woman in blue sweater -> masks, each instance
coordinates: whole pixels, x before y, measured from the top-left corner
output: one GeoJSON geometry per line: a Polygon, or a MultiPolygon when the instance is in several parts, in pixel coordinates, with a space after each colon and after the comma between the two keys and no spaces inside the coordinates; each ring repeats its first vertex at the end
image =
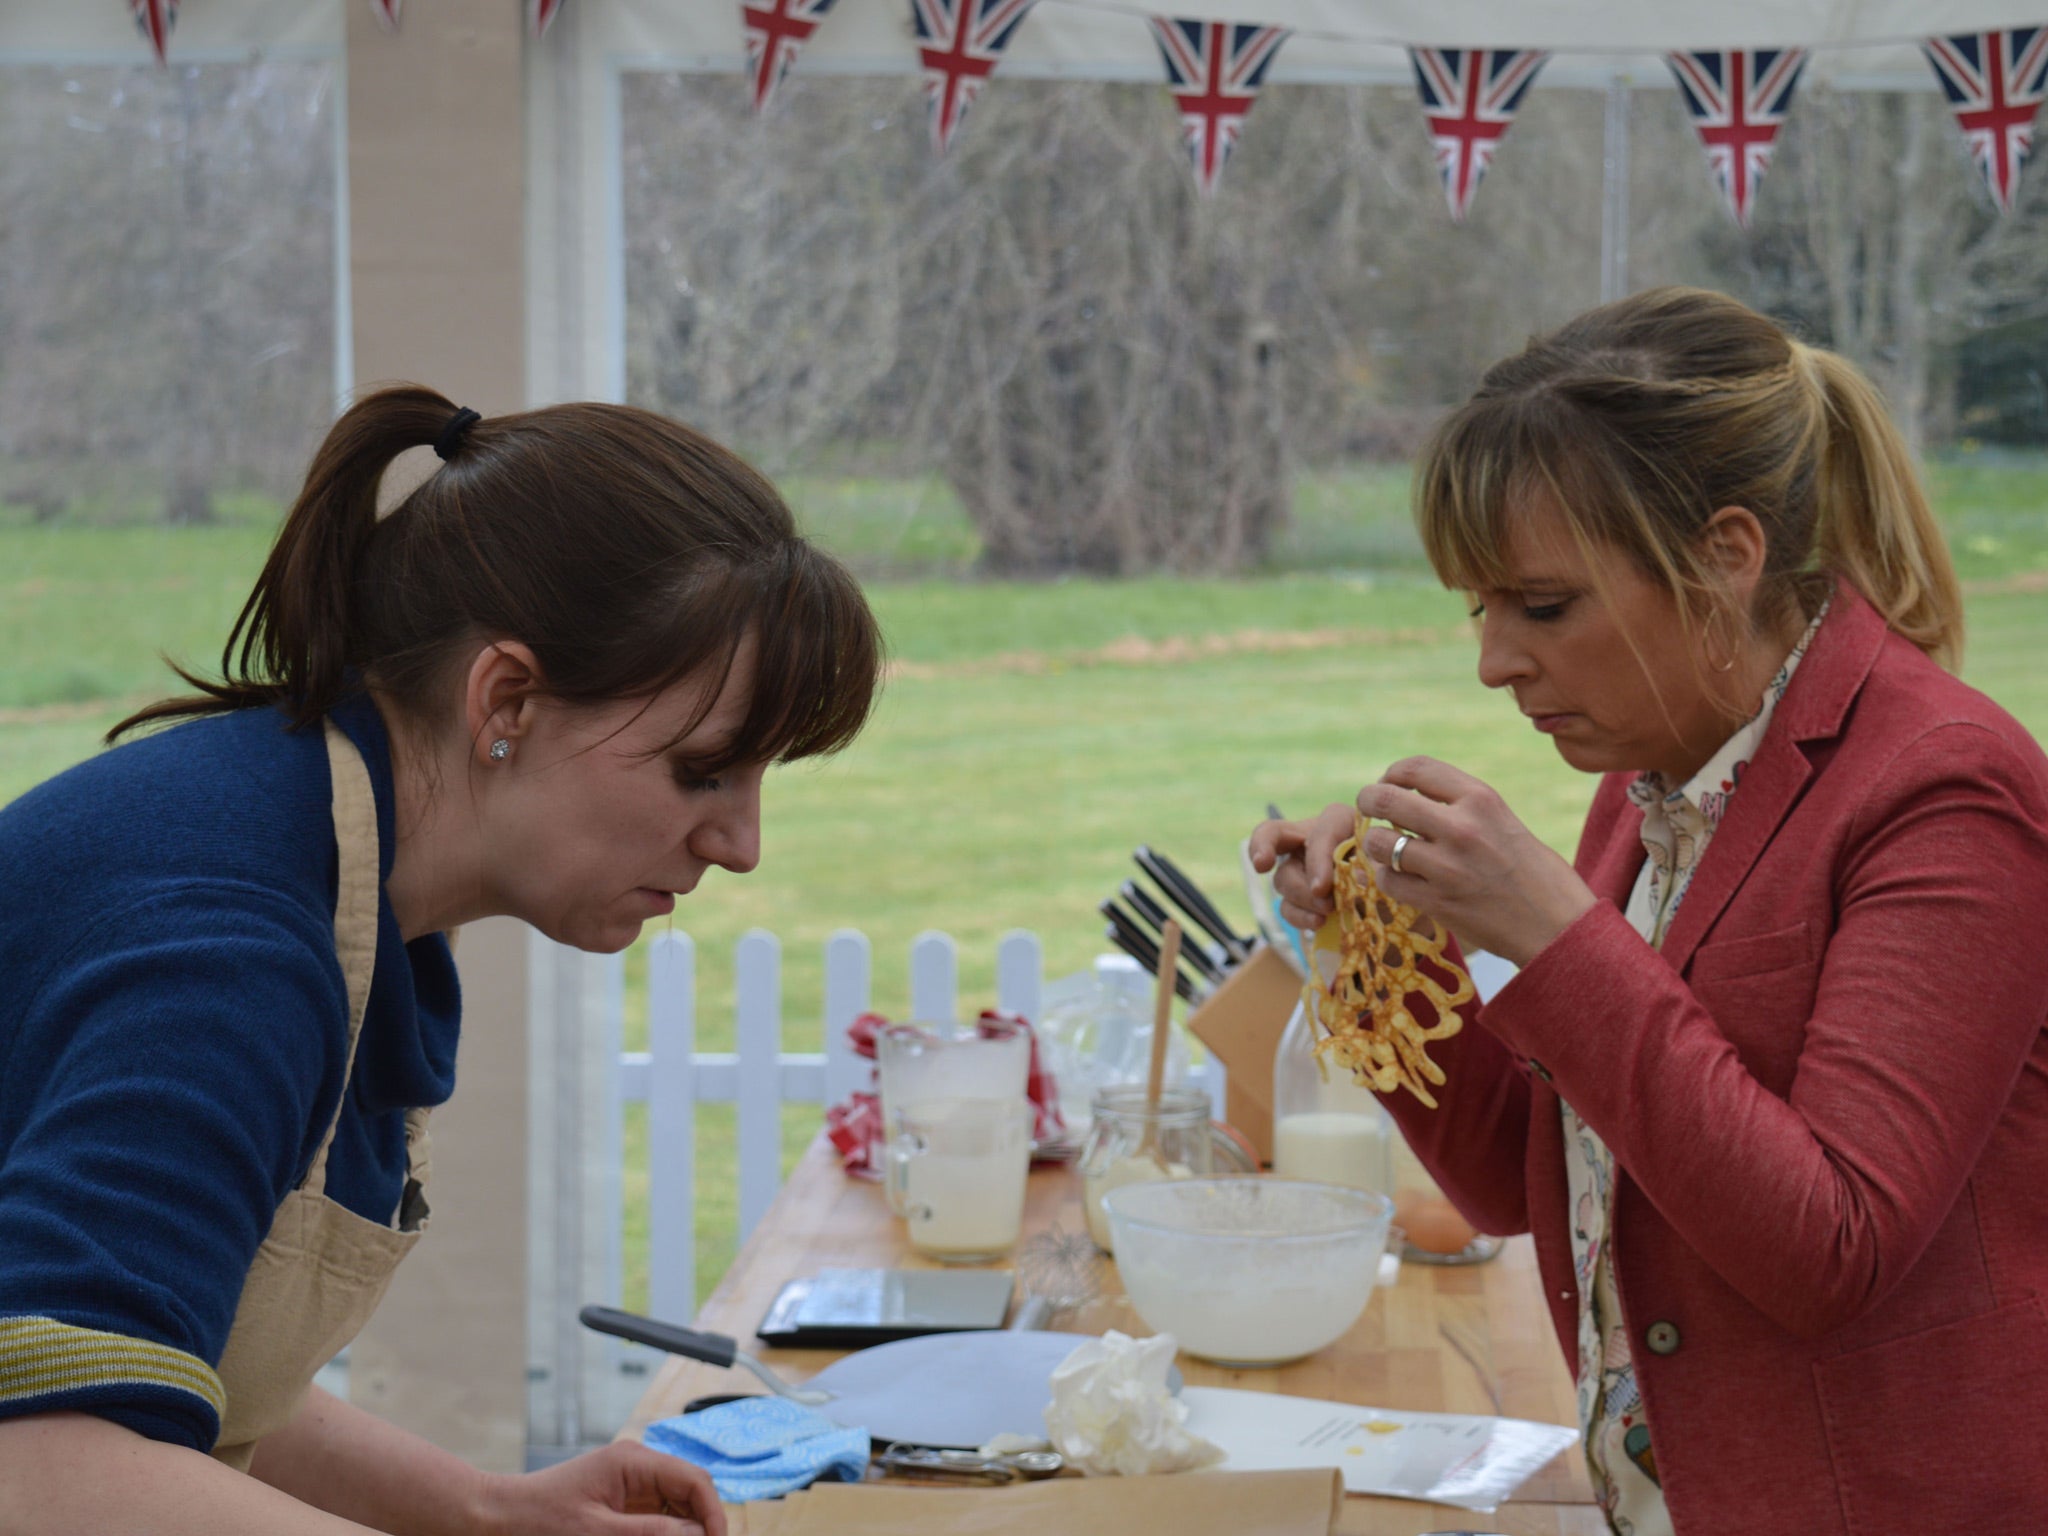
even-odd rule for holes
{"type": "Polygon", "coordinates": [[[57,777],[0,811],[0,1532],[294,1535],[362,1530],[467,1536],[676,1536],[724,1528],[706,1477],[681,1461],[618,1445],[527,1477],[492,1477],[309,1386],[314,1371],[355,1334],[428,1221],[427,1113],[452,1090],[460,1002],[448,938],[465,921],[504,913],[584,950],[619,951],[714,865],[743,873],[757,863],[759,794],[766,766],[841,748],[864,724],[880,672],[878,628],[849,574],[802,539],[773,487],[717,444],[649,412],[584,403],[483,420],[428,390],[403,386],[363,399],[329,433],[227,645],[218,681],[181,673],[198,693],[147,708],[111,734],[165,724],[57,777]]]}

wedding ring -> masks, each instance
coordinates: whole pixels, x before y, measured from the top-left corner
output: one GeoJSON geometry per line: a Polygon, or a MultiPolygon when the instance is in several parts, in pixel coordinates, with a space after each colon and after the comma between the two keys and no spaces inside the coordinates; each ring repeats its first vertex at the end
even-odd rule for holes
{"type": "Polygon", "coordinates": [[[1403,873],[1402,856],[1407,845],[1414,840],[1413,834],[1403,832],[1395,840],[1389,858],[1389,867],[1392,872],[1398,874],[1403,873]]]}

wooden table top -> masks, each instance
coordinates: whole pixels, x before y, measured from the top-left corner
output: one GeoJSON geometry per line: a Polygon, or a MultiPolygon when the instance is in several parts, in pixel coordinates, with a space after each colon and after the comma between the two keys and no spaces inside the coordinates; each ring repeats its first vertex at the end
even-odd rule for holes
{"type": "MultiPolygon", "coordinates": [[[[1461,1267],[1404,1264],[1397,1285],[1381,1289],[1351,1332],[1313,1357],[1274,1369],[1232,1371],[1183,1355],[1179,1362],[1187,1383],[1276,1392],[1397,1409],[1502,1415],[1568,1425],[1576,1423],[1573,1390],[1541,1296],[1532,1245],[1516,1238],[1490,1263],[1461,1267]]],[[[934,1267],[910,1249],[877,1184],[844,1176],[831,1146],[820,1136],[812,1145],[694,1324],[748,1341],[784,1282],[826,1267],[934,1267]]],[[[1434,1504],[1360,1496],[1348,1497],[1337,1530],[1349,1536],[1412,1536],[1453,1527],[1520,1536],[1603,1536],[1607,1529],[1594,1504],[1577,1447],[1564,1451],[1525,1483],[1514,1501],[1485,1517],[1434,1504]]],[[[753,1390],[749,1376],[672,1356],[658,1372],[619,1438],[637,1439],[648,1422],[674,1414],[695,1396],[753,1390]]],[[[1078,1175],[1071,1166],[1032,1172],[1024,1221],[1025,1241],[1057,1224],[1071,1234],[1084,1232],[1078,1175]]],[[[1150,1333],[1124,1298],[1112,1264],[1102,1263],[1102,1297],[1054,1324],[1075,1334],[1150,1333]]],[[[790,1379],[803,1380],[840,1356],[838,1351],[755,1348],[760,1357],[790,1379]]]]}

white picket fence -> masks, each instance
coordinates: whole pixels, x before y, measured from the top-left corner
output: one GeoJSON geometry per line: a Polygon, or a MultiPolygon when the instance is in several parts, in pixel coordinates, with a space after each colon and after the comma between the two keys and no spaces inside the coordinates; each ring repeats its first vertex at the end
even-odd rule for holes
{"type": "MultiPolygon", "coordinates": [[[[752,930],[735,947],[735,1052],[697,1053],[696,946],[686,933],[661,934],[650,946],[647,1052],[621,1049],[624,958],[536,945],[533,1121],[532,1292],[529,1321],[529,1455],[538,1466],[609,1438],[630,1411],[659,1358],[654,1352],[581,1330],[574,1314],[583,1302],[621,1303],[623,1198],[621,1120],[629,1102],[648,1105],[649,1312],[657,1318],[686,1323],[696,1316],[694,1131],[698,1103],[736,1103],[739,1236],[745,1241],[780,1188],[780,1107],[791,1101],[824,1107],[869,1084],[871,1064],[851,1051],[846,1026],[871,1007],[871,943],[850,928],[831,935],[824,952],[823,1053],[783,1052],[782,944],[771,932],[752,930]]],[[[958,953],[949,935],[927,931],[910,945],[909,999],[883,998],[876,1010],[894,1018],[936,1023],[958,1018],[958,953]]],[[[1043,1017],[1043,950],[1035,934],[1019,930],[998,941],[995,1002],[1036,1022],[1043,1017]]],[[[1467,956],[1484,997],[1513,970],[1490,956],[1467,956]]],[[[1210,1056],[1197,1071],[1217,1105],[1228,1087],[1220,1062],[1210,1056]]]]}
{"type": "MultiPolygon", "coordinates": [[[[697,947],[685,933],[662,934],[650,944],[647,1051],[627,1052],[621,1046],[624,958],[536,945],[531,1026],[533,1061],[528,1382],[529,1461],[541,1466],[609,1438],[629,1414],[660,1358],[655,1352],[579,1328],[575,1311],[586,1302],[621,1304],[623,1284],[623,1117],[628,1103],[647,1105],[650,1315],[686,1324],[696,1315],[696,1110],[703,1102],[736,1104],[739,1236],[745,1241],[780,1188],[781,1107],[791,1102],[823,1107],[870,1083],[871,1064],[851,1051],[846,1026],[869,1008],[893,1018],[937,1023],[976,1013],[986,1000],[958,998],[958,949],[943,932],[922,933],[909,948],[909,996],[872,999],[871,943],[857,930],[836,931],[824,946],[824,1052],[783,1052],[782,945],[773,934],[756,929],[735,946],[735,1051],[698,1052],[697,947]]],[[[1042,946],[1035,934],[1014,930],[997,944],[995,1003],[1039,1021],[1045,993],[1042,946]]],[[[1219,1104],[1225,1091],[1219,1063],[1209,1063],[1206,1081],[1219,1104]]]]}
{"type": "MultiPolygon", "coordinates": [[[[697,1053],[696,949],[687,933],[664,933],[651,944],[648,994],[649,1050],[619,1055],[619,1101],[648,1103],[650,1312],[656,1317],[685,1321],[695,1314],[695,1105],[710,1102],[737,1104],[739,1237],[743,1243],[771,1204],[780,1185],[780,1108],[786,1102],[827,1105],[868,1084],[872,1064],[851,1051],[846,1026],[871,1007],[871,946],[865,935],[851,929],[835,932],[825,945],[823,1026],[826,1048],[821,1054],[782,1052],[781,943],[772,933],[755,929],[738,940],[735,957],[736,1052],[697,1053]]],[[[910,945],[908,1013],[885,1003],[889,1016],[934,1023],[956,1018],[958,958],[954,939],[941,932],[925,932],[910,945]]],[[[1040,1015],[1043,951],[1038,936],[1021,930],[1005,934],[997,948],[996,1003],[1035,1021],[1040,1015]]]]}

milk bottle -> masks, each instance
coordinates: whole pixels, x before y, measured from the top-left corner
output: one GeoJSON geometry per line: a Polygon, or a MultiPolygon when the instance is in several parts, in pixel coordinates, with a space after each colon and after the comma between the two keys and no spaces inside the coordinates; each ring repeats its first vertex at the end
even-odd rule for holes
{"type": "Polygon", "coordinates": [[[1305,1007],[1298,1005],[1276,1051],[1274,1089],[1274,1172],[1281,1177],[1313,1180],[1367,1190],[1392,1197],[1394,1181],[1393,1156],[1396,1132],[1391,1118],[1373,1090],[1354,1083],[1348,1072],[1333,1067],[1326,1077],[1314,1054],[1314,1025],[1305,1007]]]}

